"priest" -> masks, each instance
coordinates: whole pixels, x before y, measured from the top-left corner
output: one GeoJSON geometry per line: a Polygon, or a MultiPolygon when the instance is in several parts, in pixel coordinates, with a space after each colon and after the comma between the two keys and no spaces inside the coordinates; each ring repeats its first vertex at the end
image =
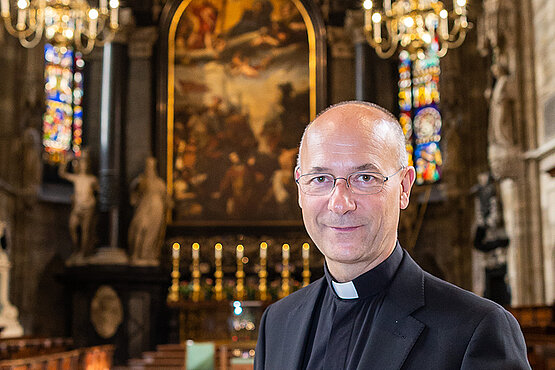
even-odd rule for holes
{"type": "Polygon", "coordinates": [[[325,258],[324,277],[268,307],[261,320],[255,358],[255,369],[419,369],[529,369],[524,339],[518,323],[510,313],[496,303],[477,296],[424,272],[411,258],[398,242],[397,234],[400,211],[408,206],[410,194],[415,178],[415,170],[408,163],[404,134],[396,118],[386,110],[373,104],[362,102],[344,102],[328,108],[307,126],[301,141],[297,166],[294,173],[305,226],[310,236],[325,258]]]}

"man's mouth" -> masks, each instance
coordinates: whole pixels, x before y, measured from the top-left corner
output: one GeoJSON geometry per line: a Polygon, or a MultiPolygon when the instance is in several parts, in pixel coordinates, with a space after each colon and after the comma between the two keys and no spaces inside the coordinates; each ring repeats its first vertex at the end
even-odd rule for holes
{"type": "Polygon", "coordinates": [[[333,230],[339,232],[350,232],[355,230],[359,228],[361,226],[328,226],[333,230]]]}

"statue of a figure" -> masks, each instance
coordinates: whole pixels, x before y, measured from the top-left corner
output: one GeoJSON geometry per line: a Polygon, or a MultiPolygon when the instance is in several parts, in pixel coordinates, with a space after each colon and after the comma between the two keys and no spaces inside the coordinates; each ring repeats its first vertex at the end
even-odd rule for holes
{"type": "Polygon", "coordinates": [[[72,199],[72,207],[69,219],[69,228],[73,244],[79,249],[68,261],[68,263],[83,263],[83,258],[88,255],[92,246],[92,231],[95,211],[96,201],[95,193],[99,191],[99,186],[97,177],[88,173],[88,159],[84,153],[77,163],[77,173],[67,173],[67,162],[59,166],[59,176],[73,183],[74,187],[74,193],[72,199]]]}
{"type": "Polygon", "coordinates": [[[157,175],[156,168],[156,159],[152,157],[148,157],[145,162],[145,168],[144,172],[131,182],[131,194],[130,201],[131,205],[136,206],[134,215],[129,228],[128,239],[131,263],[141,265],[159,265],[159,257],[165,233],[166,222],[165,221],[167,208],[169,204],[167,195],[165,182],[157,175]]]}
{"type": "Polygon", "coordinates": [[[510,304],[511,297],[509,288],[506,282],[507,262],[507,247],[509,246],[510,240],[506,231],[504,222],[501,201],[497,189],[497,184],[491,173],[486,172],[478,175],[478,183],[470,190],[475,196],[475,204],[476,226],[474,241],[474,247],[483,253],[484,263],[485,285],[484,296],[502,305],[510,304]]]}

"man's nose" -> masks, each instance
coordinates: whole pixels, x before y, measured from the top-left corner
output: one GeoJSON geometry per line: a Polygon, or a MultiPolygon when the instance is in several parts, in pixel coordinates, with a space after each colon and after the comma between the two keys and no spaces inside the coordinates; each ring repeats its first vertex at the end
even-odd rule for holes
{"type": "Polygon", "coordinates": [[[344,214],[348,212],[356,209],[356,205],[353,199],[353,194],[349,188],[346,180],[342,178],[337,178],[334,189],[332,191],[328,204],[328,209],[333,212],[337,214],[344,214]]]}

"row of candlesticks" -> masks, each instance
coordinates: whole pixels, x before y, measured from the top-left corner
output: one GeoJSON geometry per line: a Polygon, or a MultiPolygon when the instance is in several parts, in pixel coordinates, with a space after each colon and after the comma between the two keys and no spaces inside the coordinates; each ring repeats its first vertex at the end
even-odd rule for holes
{"type": "MultiPolygon", "coordinates": [[[[235,249],[236,260],[237,266],[235,275],[236,279],[235,292],[235,299],[240,300],[245,300],[245,279],[244,264],[248,262],[248,258],[244,256],[244,245],[238,244],[235,249]]],[[[268,244],[261,241],[259,250],[260,268],[258,275],[259,279],[258,290],[259,299],[263,301],[270,299],[268,292],[267,279],[268,275],[267,268],[267,254],[268,244]]],[[[180,277],[179,266],[181,247],[179,243],[173,243],[172,248],[172,284],[169,290],[168,299],[169,302],[175,302],[179,301],[179,281],[180,277]]],[[[192,299],[195,303],[200,300],[200,293],[201,289],[200,282],[201,275],[200,268],[200,243],[193,243],[191,247],[192,257],[192,299]]],[[[216,301],[224,300],[223,285],[222,257],[223,247],[221,243],[216,243],[214,247],[215,266],[214,281],[214,294],[216,301]]],[[[279,293],[279,298],[287,296],[291,291],[290,268],[289,264],[290,252],[290,245],[285,243],[281,248],[282,254],[281,287],[279,293]]],[[[302,248],[303,270],[302,274],[304,287],[310,283],[310,266],[309,261],[310,251],[310,247],[309,243],[303,243],[302,248]]]]}

